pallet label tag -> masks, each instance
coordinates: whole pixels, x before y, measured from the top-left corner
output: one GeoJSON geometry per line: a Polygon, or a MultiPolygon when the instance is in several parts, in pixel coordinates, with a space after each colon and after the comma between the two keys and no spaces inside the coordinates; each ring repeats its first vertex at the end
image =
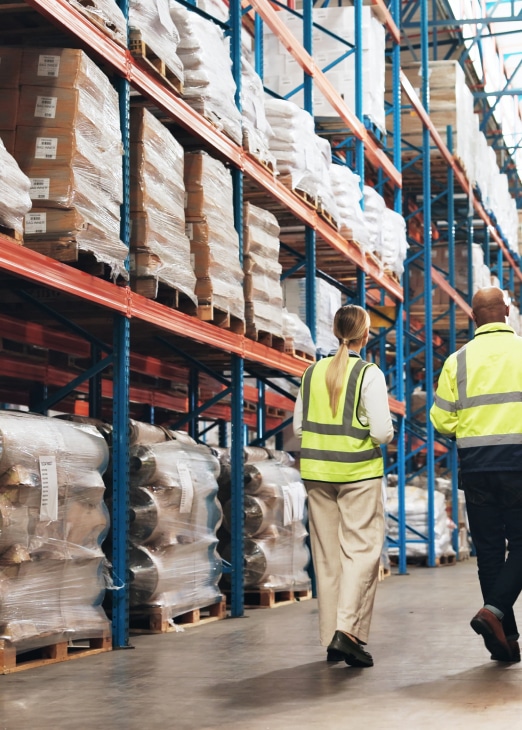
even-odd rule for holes
{"type": "Polygon", "coordinates": [[[29,213],[25,215],[25,234],[31,234],[46,233],[46,213],[29,213]]]}
{"type": "Polygon", "coordinates": [[[44,118],[53,119],[56,117],[57,103],[58,99],[55,97],[37,96],[34,116],[40,118],[44,118]]]}
{"type": "Polygon", "coordinates": [[[37,74],[38,76],[51,77],[58,77],[60,64],[60,56],[40,54],[39,56],[37,74]]]}
{"type": "Polygon", "coordinates": [[[191,513],[194,496],[194,488],[190,472],[186,463],[178,463],[177,467],[180,480],[180,484],[182,492],[181,496],[180,511],[181,514],[186,514],[191,513]]]}
{"type": "Polygon", "coordinates": [[[30,197],[32,200],[45,199],[49,199],[50,185],[50,178],[30,178],[31,185],[30,192],[30,197]]]}
{"type": "Polygon", "coordinates": [[[35,159],[45,159],[54,160],[57,156],[57,152],[58,138],[42,137],[36,137],[35,155],[35,159]]]}
{"type": "Polygon", "coordinates": [[[54,455],[40,455],[39,459],[41,483],[41,496],[40,521],[56,521],[58,518],[58,482],[56,464],[56,459],[54,455]]]}

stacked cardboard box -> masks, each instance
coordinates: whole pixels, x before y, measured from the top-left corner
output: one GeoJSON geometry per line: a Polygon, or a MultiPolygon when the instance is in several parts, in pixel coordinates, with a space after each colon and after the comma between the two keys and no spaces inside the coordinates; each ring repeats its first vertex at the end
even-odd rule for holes
{"type": "Polygon", "coordinates": [[[24,173],[30,178],[33,209],[25,221],[25,244],[45,253],[58,243],[71,249],[73,258],[81,251],[91,252],[96,259],[109,265],[114,275],[126,275],[125,264],[127,249],[120,240],[120,207],[123,197],[121,163],[122,148],[117,94],[102,71],[79,49],[24,49],[21,64],[18,108],[16,122],[15,157],[24,173]]]}
{"type": "Polygon", "coordinates": [[[243,287],[243,273],[239,260],[239,238],[234,226],[232,176],[223,164],[204,152],[186,153],[184,171],[186,194],[186,229],[190,242],[195,274],[197,279],[196,289],[199,317],[210,320],[216,318],[216,310],[236,318],[239,322],[244,323],[245,315],[243,287]]]}
{"type": "Polygon", "coordinates": [[[131,210],[131,272],[134,290],[152,298],[157,297],[159,281],[181,293],[196,303],[194,291],[196,282],[190,258],[190,243],[185,232],[185,216],[184,205],[185,191],[183,175],[184,161],[184,150],[160,121],[144,108],[132,108],[131,113],[130,140],[131,182],[130,196],[131,210]]]}
{"type": "Polygon", "coordinates": [[[244,206],[243,222],[244,226],[244,287],[247,334],[257,340],[260,331],[279,337],[283,335],[282,313],[283,299],[282,289],[280,281],[282,268],[279,262],[279,225],[274,215],[247,202],[244,206]]]}

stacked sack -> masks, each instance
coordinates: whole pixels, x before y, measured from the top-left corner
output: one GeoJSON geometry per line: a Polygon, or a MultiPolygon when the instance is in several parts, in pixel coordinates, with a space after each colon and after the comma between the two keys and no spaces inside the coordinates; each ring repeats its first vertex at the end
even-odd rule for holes
{"type": "Polygon", "coordinates": [[[233,77],[228,43],[222,30],[214,23],[188,10],[176,1],[172,0],[170,7],[170,14],[181,39],[177,51],[182,62],[184,71],[184,99],[191,107],[213,123],[238,144],[242,143],[241,115],[235,104],[236,85],[233,77]]]}
{"type": "Polygon", "coordinates": [[[237,318],[243,324],[245,315],[243,287],[243,272],[239,262],[239,238],[234,226],[232,177],[230,171],[220,162],[204,152],[194,152],[185,154],[186,230],[190,242],[195,274],[197,279],[195,291],[198,299],[199,316],[203,319],[214,319],[216,315],[215,309],[237,318]]]}
{"type": "Polygon", "coordinates": [[[407,241],[406,228],[406,223],[402,215],[386,207],[383,214],[382,223],[381,248],[380,255],[385,271],[391,272],[400,278],[404,271],[404,263],[409,245],[407,241]]]}
{"type": "Polygon", "coordinates": [[[131,514],[130,537],[131,542],[130,565],[130,603],[135,613],[154,607],[161,607],[166,618],[173,618],[188,611],[212,605],[222,599],[217,585],[221,575],[221,562],[216,552],[217,540],[216,534],[222,519],[221,506],[217,500],[219,463],[206,446],[196,444],[186,433],[169,431],[147,424],[131,422],[130,476],[131,489],[130,500],[131,514]]]}
{"type": "Polygon", "coordinates": [[[120,206],[123,198],[122,181],[122,150],[118,96],[108,79],[83,51],[74,49],[27,49],[23,50],[20,77],[21,84],[16,127],[15,157],[24,173],[31,179],[32,211],[25,216],[25,244],[49,256],[57,252],[62,260],[77,260],[79,250],[89,252],[99,261],[108,265],[114,276],[127,276],[125,265],[127,249],[120,240],[120,206]]]}
{"type": "Polygon", "coordinates": [[[360,177],[345,165],[332,164],[329,169],[330,178],[332,190],[338,211],[338,220],[339,232],[344,239],[356,241],[363,250],[369,250],[370,243],[365,219],[361,204],[363,196],[360,186],[360,177]]]}
{"type": "Polygon", "coordinates": [[[262,80],[253,67],[244,57],[242,63],[241,98],[243,137],[243,148],[266,165],[275,170],[277,164],[274,156],[270,151],[270,139],[273,133],[266,116],[265,107],[265,94],[262,80]]]}
{"type": "MultiPolygon", "coordinates": [[[[269,452],[263,448],[245,448],[243,516],[244,520],[244,583],[246,588],[267,588],[276,590],[301,589],[306,590],[310,588],[310,580],[306,570],[310,557],[306,542],[306,493],[298,471],[293,466],[293,458],[284,452],[269,452]]],[[[231,505],[230,500],[230,470],[224,469],[220,484],[220,498],[223,502],[225,518],[220,544],[220,550],[224,556],[230,558],[229,538],[231,505]]],[[[229,454],[222,454],[220,459],[229,460],[229,454]]]]}
{"type": "Polygon", "coordinates": [[[159,282],[178,291],[194,303],[196,299],[194,291],[196,281],[190,258],[190,244],[185,231],[184,150],[167,129],[145,108],[132,108],[131,112],[130,135],[130,151],[131,265],[132,287],[139,293],[153,298],[157,295],[159,282]]]}
{"type": "Polygon", "coordinates": [[[181,84],[183,83],[183,65],[177,53],[177,49],[180,41],[179,33],[170,16],[169,0],[130,0],[129,11],[130,45],[135,41],[144,42],[151,51],[164,63],[166,68],[172,73],[181,84]]]}
{"type": "Polygon", "coordinates": [[[2,134],[0,130],[0,226],[12,230],[18,234],[22,234],[24,217],[31,208],[32,204],[29,192],[31,185],[30,180],[21,171],[15,160],[6,149],[2,140],[2,134]]]}
{"type": "Polygon", "coordinates": [[[312,116],[292,102],[281,99],[267,99],[265,103],[265,112],[273,133],[270,139],[270,149],[275,157],[281,182],[290,189],[300,191],[308,195],[317,206],[323,208],[336,222],[339,216],[330,181],[331,149],[329,142],[315,134],[315,124],[312,116]]]}
{"type": "Polygon", "coordinates": [[[311,335],[310,329],[300,318],[297,314],[290,312],[284,306],[283,311],[283,334],[285,347],[285,351],[291,354],[307,355],[311,360],[315,360],[316,354],[316,347],[311,335]]]}
{"type": "Polygon", "coordinates": [[[102,477],[108,463],[108,448],[105,440],[96,428],[86,425],[79,426],[59,420],[20,412],[0,412],[0,636],[15,645],[17,653],[70,640],[109,636],[110,624],[101,606],[105,590],[105,561],[101,546],[109,527],[109,516],[104,501],[104,483],[102,477]]]}
{"type": "Polygon", "coordinates": [[[246,202],[244,206],[243,216],[244,232],[243,242],[244,246],[244,283],[246,330],[248,335],[257,340],[261,331],[280,338],[283,334],[282,313],[283,297],[281,283],[281,274],[282,268],[279,262],[279,237],[280,229],[276,217],[271,213],[246,202]]]}
{"type": "MultiPolygon", "coordinates": [[[[339,343],[333,332],[333,323],[336,311],[342,306],[342,296],[340,291],[334,286],[320,278],[316,276],[316,320],[315,324],[316,334],[316,349],[323,357],[338,349],[339,343]]],[[[297,315],[302,321],[306,321],[306,278],[288,278],[284,282],[285,305],[288,311],[297,315]]]]}
{"type": "Polygon", "coordinates": [[[116,0],[68,0],[69,4],[87,16],[96,26],[100,28],[109,36],[123,46],[127,46],[127,25],[126,20],[116,0]]]}

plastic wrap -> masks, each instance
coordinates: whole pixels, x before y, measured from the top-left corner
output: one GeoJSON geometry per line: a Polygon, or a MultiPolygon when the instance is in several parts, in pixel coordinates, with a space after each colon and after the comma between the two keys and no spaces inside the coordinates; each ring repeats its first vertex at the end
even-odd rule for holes
{"type": "Polygon", "coordinates": [[[188,10],[176,1],[172,0],[170,4],[171,17],[178,30],[181,40],[177,50],[184,67],[184,100],[194,109],[212,122],[238,144],[242,143],[241,115],[235,104],[236,85],[233,78],[228,42],[225,38],[223,31],[214,23],[188,10]]]}
{"type": "MultiPolygon", "coordinates": [[[[292,462],[284,452],[273,452],[272,459],[268,450],[260,450],[248,455],[256,461],[248,462],[244,468],[244,537],[245,587],[250,588],[268,588],[278,590],[295,588],[307,590],[310,586],[310,580],[306,570],[310,557],[306,542],[307,532],[305,528],[306,516],[306,491],[297,470],[288,464],[292,462]]],[[[223,485],[220,478],[220,495],[225,494],[224,515],[224,527],[230,532],[230,505],[227,485],[223,485]]],[[[230,547],[225,536],[222,541],[223,557],[230,557],[230,547]]]]}
{"type": "MultiPolygon", "coordinates": [[[[316,281],[317,298],[316,315],[316,348],[321,355],[326,356],[337,350],[339,345],[338,340],[333,333],[333,322],[335,314],[342,305],[342,296],[340,291],[335,287],[317,276],[316,281]]],[[[285,307],[291,312],[298,315],[303,322],[306,318],[306,280],[302,278],[293,278],[284,280],[285,307]]]]}
{"type": "Polygon", "coordinates": [[[330,181],[338,212],[338,224],[340,234],[348,240],[355,240],[365,250],[369,250],[369,237],[363,211],[361,206],[362,194],[360,186],[360,177],[352,171],[345,165],[332,164],[329,169],[330,181]]]}
{"type": "MultiPolygon", "coordinates": [[[[216,552],[217,540],[216,534],[222,520],[222,510],[217,498],[217,478],[220,469],[218,461],[208,448],[197,444],[185,434],[170,433],[171,439],[162,443],[135,444],[130,451],[131,509],[130,537],[132,545],[130,560],[131,583],[130,588],[131,605],[136,609],[153,606],[162,606],[171,618],[188,611],[218,602],[222,596],[217,586],[221,574],[221,562],[216,552]]],[[[151,428],[137,430],[150,441],[151,428]]]]}
{"type": "Polygon", "coordinates": [[[99,27],[103,29],[105,33],[124,46],[126,46],[127,38],[127,26],[125,18],[120,8],[117,4],[116,0],[68,0],[69,4],[80,10],[86,15],[99,27]]]}
{"type": "Polygon", "coordinates": [[[183,83],[183,65],[176,51],[180,41],[179,33],[170,15],[169,0],[130,0],[129,7],[129,29],[139,31],[141,38],[147,45],[179,80],[183,83]]]}
{"type": "Polygon", "coordinates": [[[17,652],[61,642],[65,639],[93,638],[108,634],[109,623],[101,607],[105,585],[105,560],[101,547],[109,527],[109,516],[104,501],[104,486],[102,475],[108,465],[108,448],[104,439],[96,428],[84,424],[80,427],[66,421],[17,412],[0,412],[0,637],[16,644],[17,652]]]}
{"type": "Polygon", "coordinates": [[[185,189],[183,176],[184,162],[184,150],[162,123],[145,108],[131,109],[131,191],[130,196],[132,228],[131,233],[131,271],[137,279],[152,278],[155,282],[159,281],[181,292],[196,304],[195,288],[196,280],[190,259],[190,243],[185,232],[185,189]]]}
{"type": "Polygon", "coordinates": [[[243,267],[245,275],[244,282],[246,325],[248,334],[249,328],[255,334],[262,331],[281,337],[283,332],[282,317],[283,294],[280,281],[282,268],[279,262],[279,225],[274,215],[247,202],[244,206],[243,218],[244,232],[243,240],[244,260],[243,267]]]}
{"type": "MultiPolygon", "coordinates": [[[[428,533],[428,492],[425,486],[405,486],[405,496],[406,524],[423,535],[428,533]]],[[[438,557],[455,555],[452,545],[450,521],[447,514],[445,494],[435,489],[434,494],[434,504],[435,556],[438,557]]],[[[386,507],[387,517],[387,536],[394,540],[398,540],[398,503],[397,488],[388,486],[386,507]]],[[[406,556],[411,557],[427,556],[427,543],[406,543],[406,556]]],[[[389,544],[389,555],[398,555],[398,547],[389,544]]]]}
{"type": "Polygon", "coordinates": [[[409,245],[407,241],[406,230],[406,223],[402,215],[386,207],[383,213],[382,222],[382,242],[381,257],[385,270],[391,271],[399,277],[404,273],[404,263],[409,245]]]}
{"type": "Polygon", "coordinates": [[[111,268],[113,275],[127,277],[125,262],[128,251],[120,239],[120,208],[123,198],[122,165],[122,145],[120,128],[118,95],[105,75],[84,52],[77,49],[37,48],[24,50],[21,78],[22,84],[18,109],[15,154],[21,168],[31,180],[31,196],[34,208],[25,219],[25,235],[28,246],[47,254],[61,251],[61,260],[75,260],[76,249],[86,251],[111,268]],[[71,249],[70,259],[62,253],[65,249],[71,249]]]}
{"type": "Polygon", "coordinates": [[[386,209],[386,204],[382,196],[374,189],[369,186],[365,185],[363,190],[364,198],[364,216],[369,239],[369,251],[376,254],[380,257],[382,254],[383,241],[382,243],[382,233],[383,219],[386,209]]]}
{"type": "Polygon", "coordinates": [[[242,111],[243,147],[254,156],[273,169],[276,170],[276,159],[269,149],[269,140],[273,133],[266,116],[265,109],[265,94],[262,81],[252,65],[243,58],[242,65],[241,99],[242,111]]]}
{"type": "Polygon", "coordinates": [[[0,137],[0,225],[13,230],[21,234],[23,230],[24,215],[31,209],[32,203],[29,193],[31,185],[30,180],[20,169],[15,159],[7,151],[0,137]]]}
{"type": "Polygon", "coordinates": [[[239,263],[239,239],[234,226],[232,178],[230,173],[221,162],[202,152],[185,154],[186,220],[186,229],[191,245],[195,274],[197,278],[196,293],[200,307],[209,304],[244,321],[245,316],[243,286],[243,272],[239,263]]]}
{"type": "Polygon", "coordinates": [[[285,306],[283,309],[283,334],[285,341],[285,350],[291,352],[304,353],[315,359],[316,355],[316,347],[313,341],[309,327],[303,322],[297,314],[289,311],[285,306]]]}

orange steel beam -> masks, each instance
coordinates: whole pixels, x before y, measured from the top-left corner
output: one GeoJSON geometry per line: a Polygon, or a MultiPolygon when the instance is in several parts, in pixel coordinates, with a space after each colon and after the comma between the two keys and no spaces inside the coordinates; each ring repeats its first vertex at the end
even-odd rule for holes
{"type": "Polygon", "coordinates": [[[10,239],[0,234],[0,268],[22,277],[39,283],[80,297],[94,303],[128,316],[130,288],[125,287],[118,287],[101,279],[80,271],[22,246],[16,244],[10,239]]]}
{"type": "Polygon", "coordinates": [[[470,319],[472,318],[472,310],[468,303],[452,288],[441,272],[432,267],[431,271],[432,275],[432,281],[437,284],[440,288],[446,292],[449,296],[470,319]]]}
{"type": "Polygon", "coordinates": [[[252,0],[251,5],[298,63],[304,71],[313,77],[315,85],[338,114],[353,134],[364,143],[366,156],[376,167],[383,170],[389,177],[392,182],[399,187],[402,185],[402,176],[382,150],[375,143],[362,123],[348,107],[337,90],[280,18],[268,0],[252,0]]]}
{"type": "Polygon", "coordinates": [[[509,250],[500,236],[482,205],[473,193],[470,183],[463,172],[458,165],[454,157],[449,151],[426,111],[412,85],[403,72],[401,70],[400,75],[401,84],[413,107],[423,123],[428,129],[431,137],[449,166],[452,168],[455,176],[463,190],[469,197],[477,213],[488,227],[491,235],[495,240],[498,246],[502,249],[503,255],[512,267],[518,279],[522,282],[522,273],[516,264],[509,250]]]}
{"type": "Polygon", "coordinates": [[[386,4],[381,0],[371,0],[371,4],[376,10],[375,14],[386,26],[395,43],[401,43],[401,33],[392,17],[386,4]]]}

